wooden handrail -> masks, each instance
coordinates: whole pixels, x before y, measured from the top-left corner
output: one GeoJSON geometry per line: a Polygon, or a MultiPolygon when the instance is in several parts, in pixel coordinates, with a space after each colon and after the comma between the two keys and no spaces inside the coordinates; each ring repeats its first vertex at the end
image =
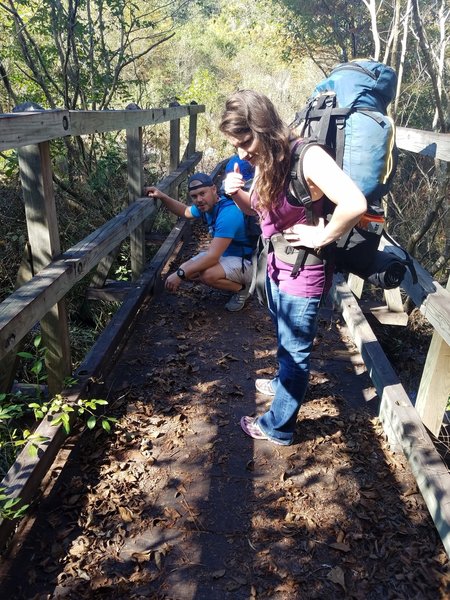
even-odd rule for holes
{"type": "Polygon", "coordinates": [[[408,128],[402,127],[396,128],[396,141],[397,145],[400,149],[410,151],[422,155],[446,161],[450,161],[450,134],[438,133],[408,128]]]}
{"type": "Polygon", "coordinates": [[[126,110],[96,111],[70,111],[61,109],[0,114],[0,151],[17,148],[67,136],[80,136],[98,132],[117,131],[123,129],[129,129],[166,122],[185,117],[196,115],[205,111],[204,105],[186,105],[182,106],[134,111],[126,110]]]}

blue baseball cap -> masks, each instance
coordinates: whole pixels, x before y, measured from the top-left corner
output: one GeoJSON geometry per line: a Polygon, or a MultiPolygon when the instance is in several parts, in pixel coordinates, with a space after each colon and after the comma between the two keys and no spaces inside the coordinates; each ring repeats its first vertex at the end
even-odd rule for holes
{"type": "Polygon", "coordinates": [[[214,182],[210,176],[204,173],[195,173],[189,177],[188,182],[188,191],[190,192],[199,189],[203,187],[211,187],[215,185],[214,182]]]}

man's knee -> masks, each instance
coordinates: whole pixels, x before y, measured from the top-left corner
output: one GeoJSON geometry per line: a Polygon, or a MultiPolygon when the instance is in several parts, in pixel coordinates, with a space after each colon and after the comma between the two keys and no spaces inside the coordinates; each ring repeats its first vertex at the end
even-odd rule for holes
{"type": "Polygon", "coordinates": [[[207,269],[199,274],[199,278],[200,282],[206,285],[214,287],[218,279],[216,273],[209,269],[207,269]]]}

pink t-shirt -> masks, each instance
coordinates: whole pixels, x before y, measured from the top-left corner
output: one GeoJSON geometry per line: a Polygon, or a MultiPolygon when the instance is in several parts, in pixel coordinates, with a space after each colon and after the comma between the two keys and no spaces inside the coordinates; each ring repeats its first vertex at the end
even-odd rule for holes
{"type": "MultiPolygon", "coordinates": [[[[268,256],[268,275],[278,286],[281,291],[295,296],[308,297],[320,297],[324,292],[328,292],[331,284],[333,268],[329,263],[316,265],[305,265],[298,273],[296,277],[291,277],[292,266],[279,260],[272,251],[268,256]]],[[[298,223],[307,223],[306,212],[303,206],[291,206],[284,194],[280,201],[275,208],[271,209],[268,213],[260,214],[261,227],[263,238],[270,238],[273,234],[278,233],[298,223]]],[[[313,202],[313,215],[318,216],[323,216],[323,199],[313,202]]],[[[257,206],[257,198],[254,198],[257,206]]]]}

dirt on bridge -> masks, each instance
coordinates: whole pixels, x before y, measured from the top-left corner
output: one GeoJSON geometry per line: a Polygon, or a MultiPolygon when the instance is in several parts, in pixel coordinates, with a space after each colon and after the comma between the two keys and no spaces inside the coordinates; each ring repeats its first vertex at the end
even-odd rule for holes
{"type": "Polygon", "coordinates": [[[96,396],[108,399],[107,412],[119,420],[112,434],[90,430],[69,441],[47,481],[46,489],[1,565],[0,596],[11,599],[205,600],[242,599],[287,600],[332,599],[385,600],[450,598],[448,559],[403,455],[390,453],[375,415],[378,401],[361,359],[350,340],[340,316],[328,309],[323,312],[313,355],[311,385],[299,416],[295,444],[285,448],[245,437],[238,424],[241,415],[262,412],[271,400],[255,392],[254,379],[272,375],[276,369],[274,329],[265,311],[253,298],[241,313],[228,314],[223,307],[227,296],[187,282],[177,295],[163,294],[143,307],[131,338],[110,374],[97,386],[96,396]]]}

